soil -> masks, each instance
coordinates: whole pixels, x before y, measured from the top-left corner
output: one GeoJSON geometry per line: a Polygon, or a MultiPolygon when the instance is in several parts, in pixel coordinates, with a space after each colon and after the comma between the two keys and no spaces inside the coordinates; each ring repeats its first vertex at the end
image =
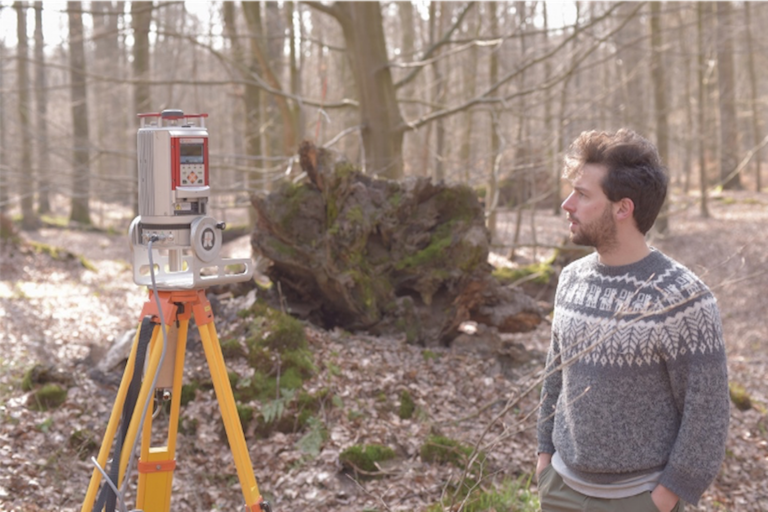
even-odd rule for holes
{"type": "MultiPolygon", "coordinates": [[[[496,479],[520,479],[522,489],[527,488],[535,457],[536,380],[548,343],[548,324],[531,333],[511,336],[509,340],[524,346],[530,356],[510,367],[478,350],[425,349],[405,343],[404,338],[378,338],[305,326],[319,372],[308,384],[310,389],[328,388],[335,398],[320,413],[327,434],[317,455],[302,450],[302,434],[273,434],[266,440],[248,436],[249,452],[260,489],[278,511],[423,510],[438,500],[448,481],[460,477],[459,469],[421,462],[419,446],[430,433],[438,433],[480,446],[487,454],[496,479]],[[384,468],[385,478],[358,480],[343,472],[338,460],[342,449],[362,443],[383,443],[395,449],[398,458],[384,468]],[[418,410],[413,419],[403,420],[397,414],[400,393],[406,389],[413,395],[418,410]],[[531,385],[531,394],[519,396],[531,385]]],[[[122,369],[97,383],[87,375],[114,342],[134,327],[147,293],[132,282],[130,249],[125,234],[44,228],[22,234],[23,245],[0,245],[0,481],[0,511],[79,510],[94,466],[87,459],[95,449],[79,450],[69,442],[74,431],[104,432],[122,369]],[[47,412],[32,411],[20,383],[26,370],[39,363],[53,365],[72,379],[66,402],[61,407],[47,412]],[[68,250],[73,256],[56,258],[32,250],[29,240],[68,250]],[[93,264],[88,269],[77,256],[93,264]]],[[[702,219],[693,198],[678,198],[673,209],[670,236],[652,238],[653,245],[694,270],[712,288],[720,304],[729,361],[729,379],[745,388],[753,407],[742,411],[733,406],[726,458],[718,477],[694,511],[768,511],[768,343],[767,300],[763,293],[768,287],[768,197],[745,192],[728,192],[713,199],[710,219],[702,219]]],[[[199,419],[197,432],[178,435],[178,464],[173,483],[173,506],[200,510],[237,509],[243,500],[212,392],[198,391],[197,398],[183,409],[184,417],[199,419]]],[[[523,219],[514,265],[546,258],[567,232],[562,217],[541,210],[523,219]]],[[[221,297],[216,326],[222,340],[238,335],[236,313],[249,299],[221,297]]],[[[205,360],[199,347],[191,346],[185,368],[186,372],[206,372],[205,360]]],[[[501,215],[499,245],[508,245],[515,232],[515,215],[501,215]]],[[[235,257],[249,252],[247,236],[226,246],[235,257]]]]}

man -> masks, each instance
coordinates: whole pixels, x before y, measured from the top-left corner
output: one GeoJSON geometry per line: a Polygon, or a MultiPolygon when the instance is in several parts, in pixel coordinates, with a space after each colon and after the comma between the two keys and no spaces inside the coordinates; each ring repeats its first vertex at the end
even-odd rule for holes
{"type": "Polygon", "coordinates": [[[729,412],[726,360],[719,313],[713,294],[691,271],[648,245],[644,236],[652,226],[665,199],[668,179],[654,145],[630,130],[623,129],[615,133],[583,132],[572,145],[566,157],[564,175],[574,187],[562,206],[570,223],[570,236],[574,243],[595,247],[596,252],[569,265],[561,273],[556,295],[552,332],[538,422],[538,452],[537,473],[542,512],[569,511],[682,511],[684,502],[696,504],[719,470],[725,451],[729,412]]]}

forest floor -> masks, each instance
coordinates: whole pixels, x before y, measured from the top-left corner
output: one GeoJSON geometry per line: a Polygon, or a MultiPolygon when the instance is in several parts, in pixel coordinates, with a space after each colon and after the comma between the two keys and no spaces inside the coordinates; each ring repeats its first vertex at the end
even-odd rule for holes
{"type": "MultiPolygon", "coordinates": [[[[311,389],[329,388],[335,400],[320,412],[328,434],[317,453],[308,455],[299,442],[303,434],[273,434],[267,439],[247,438],[259,488],[279,512],[422,511],[439,500],[449,481],[460,477],[459,469],[421,462],[418,449],[428,434],[439,433],[485,449],[496,481],[519,482],[520,492],[536,487],[529,479],[535,462],[536,382],[548,344],[548,323],[533,332],[514,336],[534,357],[508,372],[493,358],[480,353],[410,346],[402,339],[372,337],[305,326],[319,372],[308,384],[311,389]],[[388,444],[399,454],[396,463],[385,467],[385,478],[357,481],[341,471],[339,453],[353,444],[374,443],[388,444]],[[418,408],[414,419],[402,420],[396,412],[401,390],[409,389],[418,408]],[[514,397],[520,398],[505,414],[499,414],[514,397]],[[519,397],[531,385],[533,392],[519,397]]],[[[111,344],[136,325],[146,295],[132,281],[129,246],[125,235],[50,227],[23,233],[23,246],[0,245],[0,511],[79,510],[94,466],[69,442],[73,432],[84,429],[103,433],[116,392],[115,385],[94,382],[87,375],[111,344]],[[41,412],[30,409],[20,383],[26,370],[39,363],[55,365],[72,379],[66,402],[55,410],[41,412]],[[40,241],[86,259],[92,267],[62,251],[57,257],[33,250],[30,241],[40,241]]],[[[768,511],[768,323],[766,319],[768,279],[768,196],[740,192],[723,194],[710,203],[712,218],[702,220],[692,199],[678,200],[671,219],[672,234],[651,243],[695,271],[713,289],[721,307],[731,381],[745,387],[754,406],[744,412],[733,406],[726,458],[719,475],[694,511],[768,511]]],[[[197,510],[236,510],[242,500],[229,448],[224,441],[214,394],[201,391],[182,413],[200,420],[196,433],[178,435],[178,464],[173,483],[173,507],[197,510]]],[[[557,244],[567,232],[562,218],[540,210],[534,218],[538,244],[557,244]]],[[[236,312],[245,299],[222,299],[224,314],[217,314],[217,329],[222,340],[237,328],[236,312]]],[[[200,350],[190,346],[186,369],[202,372],[205,362],[200,350]]],[[[521,242],[530,243],[532,223],[529,217],[522,223],[521,242]]],[[[237,254],[250,249],[246,237],[227,248],[237,254]]],[[[532,259],[531,248],[517,251],[518,262],[532,259]]],[[[502,238],[509,239],[512,227],[503,229],[502,238]]],[[[501,225],[513,226],[511,215],[501,225]]],[[[538,250],[537,258],[547,257],[546,251],[538,250]]]]}

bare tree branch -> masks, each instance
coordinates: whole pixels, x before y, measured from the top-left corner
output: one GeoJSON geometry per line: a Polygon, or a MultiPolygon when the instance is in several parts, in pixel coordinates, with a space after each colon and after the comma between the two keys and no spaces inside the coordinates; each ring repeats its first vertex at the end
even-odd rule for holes
{"type": "MultiPolygon", "coordinates": [[[[512,99],[549,89],[560,83],[573,73],[584,60],[595,51],[607,40],[626,25],[631,18],[630,15],[621,23],[602,37],[598,38],[580,57],[574,60],[569,68],[559,75],[542,84],[538,84],[528,89],[522,90],[503,97],[489,95],[530,68],[550,58],[559,52],[578,35],[581,31],[572,34],[547,53],[529,61],[519,68],[509,73],[478,96],[458,105],[425,115],[414,121],[406,122],[399,128],[405,131],[417,129],[426,124],[463,111],[479,104],[490,104],[505,103],[512,99]]],[[[588,26],[593,26],[611,16],[621,3],[612,5],[603,15],[592,20],[588,26]]],[[[643,7],[644,3],[638,3],[632,14],[636,13],[643,7]]]]}

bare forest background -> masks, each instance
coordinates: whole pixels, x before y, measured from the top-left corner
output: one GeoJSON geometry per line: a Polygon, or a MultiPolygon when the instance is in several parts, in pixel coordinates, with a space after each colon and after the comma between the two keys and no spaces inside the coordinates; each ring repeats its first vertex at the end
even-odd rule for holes
{"type": "MultiPolygon", "coordinates": [[[[0,53],[0,211],[18,214],[24,228],[35,228],[55,198],[65,199],[69,221],[124,228],[131,218],[114,219],[112,206],[136,204],[135,134],[138,127],[137,113],[173,108],[209,114],[214,208],[247,210],[249,192],[268,191],[280,180],[294,179],[298,173],[297,144],[305,138],[341,151],[368,174],[395,179],[414,175],[469,184],[484,196],[489,227],[493,232],[500,209],[557,208],[563,196],[559,177],[564,149],[583,130],[631,127],[655,142],[669,168],[675,192],[694,197],[707,216],[707,194],[719,187],[760,190],[765,137],[768,55],[760,30],[768,21],[768,5],[755,2],[336,2],[18,2],[2,2],[0,53]]],[[[668,215],[656,227],[666,231],[668,215]]]]}

